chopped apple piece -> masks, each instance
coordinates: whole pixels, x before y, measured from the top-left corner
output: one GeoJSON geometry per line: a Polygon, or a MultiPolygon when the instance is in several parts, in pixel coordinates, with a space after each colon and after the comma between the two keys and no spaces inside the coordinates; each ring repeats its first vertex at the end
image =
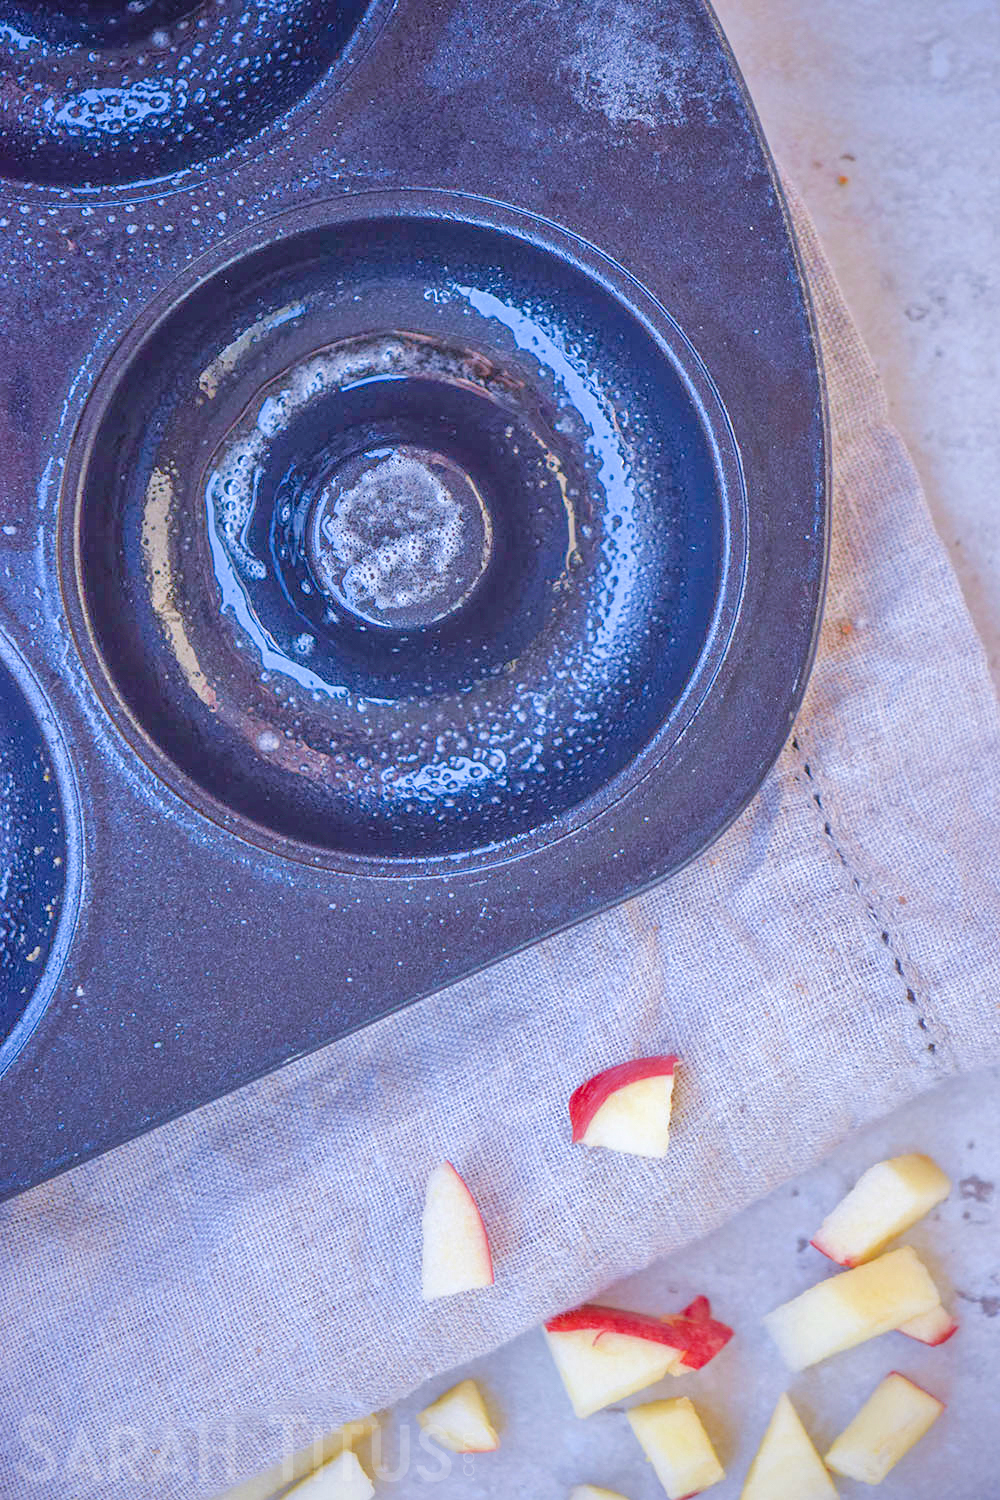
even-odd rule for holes
{"type": "MultiPolygon", "coordinates": [[[[218,1496],[216,1500],[269,1500],[292,1481],[312,1475],[318,1466],[325,1466],[347,1449],[351,1449],[374,1433],[379,1426],[378,1417],[370,1416],[352,1421],[287,1455],[272,1467],[218,1496]]],[[[301,1496],[301,1490],[293,1490],[291,1494],[301,1496]]]]}
{"type": "Polygon", "coordinates": [[[626,1414],[631,1426],[670,1500],[686,1500],[722,1480],[725,1474],[693,1404],[687,1397],[649,1402],[633,1408],[626,1414]]]}
{"type": "Polygon", "coordinates": [[[826,1455],[826,1464],[840,1475],[872,1485],[880,1483],[903,1456],[929,1429],[944,1410],[943,1403],[896,1371],[884,1379],[848,1426],[834,1442],[826,1455]]]}
{"type": "Polygon", "coordinates": [[[948,1196],[952,1185],[946,1174],[926,1155],[913,1153],[878,1163],[867,1170],[854,1187],[824,1221],[811,1244],[839,1264],[852,1267],[867,1261],[880,1253],[891,1240],[908,1229],[948,1196]]]}
{"type": "Polygon", "coordinates": [[[588,1484],[584,1484],[574,1487],[570,1494],[569,1500],[626,1500],[619,1492],[613,1492],[608,1489],[588,1484]]]}
{"type": "Polygon", "coordinates": [[[732,1337],[732,1329],[712,1318],[707,1299],[697,1299],[697,1319],[681,1314],[658,1318],[589,1303],[553,1318],[544,1326],[550,1349],[578,1416],[584,1417],[661,1379],[668,1373],[680,1373],[706,1365],[732,1337]]]}
{"type": "Polygon", "coordinates": [[[837,1492],[827,1471],[787,1394],[780,1398],[751,1467],[741,1493],[741,1500],[837,1500],[837,1492]]]}
{"type": "Polygon", "coordinates": [[[732,1329],[712,1318],[707,1298],[698,1298],[684,1313],[660,1319],[589,1303],[553,1318],[544,1326],[548,1344],[577,1416],[585,1417],[660,1380],[667,1374],[682,1374],[706,1365],[732,1337],[732,1329]]]}
{"type": "Polygon", "coordinates": [[[545,1326],[550,1332],[565,1332],[584,1329],[602,1333],[614,1333],[670,1347],[683,1352],[687,1345],[688,1333],[678,1333],[675,1324],[691,1325],[692,1337],[695,1329],[703,1326],[680,1316],[660,1319],[649,1315],[595,1304],[584,1304],[549,1319],[545,1326]]]}
{"type": "Polygon", "coordinates": [[[494,1276],[490,1246],[481,1214],[466,1184],[452,1165],[446,1162],[432,1172],[427,1184],[423,1223],[423,1249],[422,1286],[424,1299],[430,1300],[493,1284],[494,1276]]]}
{"type": "Polygon", "coordinates": [[[419,1423],[438,1444],[457,1453],[469,1453],[493,1451],[499,1447],[499,1437],[489,1418],[480,1389],[474,1380],[466,1379],[447,1392],[417,1416],[419,1423]]]}
{"type": "Polygon", "coordinates": [[[940,1304],[929,1313],[911,1319],[900,1325],[898,1331],[927,1345],[936,1346],[946,1342],[958,1329],[957,1320],[940,1304]]]}
{"type": "Polygon", "coordinates": [[[315,1471],[288,1492],[288,1500],[370,1500],[375,1493],[375,1488],[353,1451],[347,1450],[315,1471]]]}
{"type": "Polygon", "coordinates": [[[690,1369],[698,1369],[708,1363],[733,1337],[733,1329],[711,1317],[708,1299],[699,1299],[697,1317],[691,1317],[688,1312],[664,1315],[660,1318],[593,1304],[585,1304],[549,1320],[545,1327],[551,1331],[566,1331],[583,1328],[630,1336],[669,1346],[681,1351],[682,1362],[690,1369]]]}
{"type": "Polygon", "coordinates": [[[682,1351],[647,1339],[590,1329],[579,1329],[553,1332],[546,1328],[545,1335],[553,1358],[577,1416],[583,1418],[660,1380],[675,1366],[679,1366],[682,1351]]]}
{"type": "Polygon", "coordinates": [[[569,1102],[573,1142],[659,1159],[667,1154],[674,1071],[677,1059],[674,1055],[633,1060],[608,1069],[592,1078],[575,1090],[569,1102]]]}
{"type": "Polygon", "coordinates": [[[913,1248],[906,1245],[864,1265],[833,1275],[767,1315],[764,1322],[790,1368],[799,1371],[829,1356],[899,1327],[904,1322],[932,1311],[941,1301],[935,1285],[913,1248]]]}

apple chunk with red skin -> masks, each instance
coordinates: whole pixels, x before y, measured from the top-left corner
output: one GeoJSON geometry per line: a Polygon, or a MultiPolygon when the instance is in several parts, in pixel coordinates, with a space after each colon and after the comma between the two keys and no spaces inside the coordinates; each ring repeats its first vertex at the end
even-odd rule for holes
{"type": "Polygon", "coordinates": [[[585,1305],[559,1315],[546,1323],[545,1328],[552,1333],[586,1329],[628,1336],[673,1348],[680,1352],[680,1361],[690,1369],[700,1369],[711,1360],[732,1337],[733,1329],[708,1316],[695,1319],[684,1314],[668,1315],[662,1318],[591,1304],[585,1305]]]}
{"type": "Polygon", "coordinates": [[[903,1246],[863,1265],[832,1275],[768,1314],[763,1320],[791,1369],[802,1370],[819,1361],[900,1326],[937,1308],[941,1299],[928,1272],[911,1246],[903,1246]]]}
{"type": "Polygon", "coordinates": [[[944,1404],[898,1372],[892,1372],[880,1384],[846,1429],[840,1434],[826,1454],[826,1464],[838,1474],[869,1484],[879,1484],[902,1457],[930,1428],[944,1410],[944,1404]]]}
{"type": "Polygon", "coordinates": [[[655,1383],[679,1367],[681,1350],[645,1339],[587,1327],[544,1333],[549,1349],[577,1417],[584,1418],[655,1383]]]}
{"type": "Polygon", "coordinates": [[[867,1262],[884,1250],[890,1241],[911,1227],[948,1196],[951,1188],[950,1180],[931,1158],[919,1153],[912,1153],[877,1163],[864,1172],[854,1187],[824,1220],[811,1244],[837,1263],[849,1268],[867,1262]]]}
{"type": "Polygon", "coordinates": [[[489,1241],[479,1209],[468,1187],[451,1163],[446,1162],[432,1172],[428,1180],[422,1224],[423,1236],[422,1288],[424,1299],[430,1300],[493,1284],[494,1274],[489,1241]]]}
{"type": "Polygon", "coordinates": [[[676,1056],[669,1055],[636,1059],[605,1070],[578,1087],[571,1096],[569,1106],[573,1142],[654,1158],[661,1158],[667,1154],[676,1056]]]}
{"type": "Polygon", "coordinates": [[[663,1319],[590,1304],[558,1316],[545,1324],[545,1334],[554,1360],[578,1416],[585,1417],[660,1380],[667,1374],[681,1374],[704,1365],[732,1338],[732,1329],[711,1318],[708,1299],[697,1299],[698,1319],[676,1314],[663,1319]]]}

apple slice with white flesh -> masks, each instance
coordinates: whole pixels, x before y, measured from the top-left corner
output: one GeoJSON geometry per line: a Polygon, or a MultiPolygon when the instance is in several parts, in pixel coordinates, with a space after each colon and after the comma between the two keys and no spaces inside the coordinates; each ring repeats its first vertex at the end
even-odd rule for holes
{"type": "Polygon", "coordinates": [[[680,1362],[681,1350],[645,1339],[592,1329],[580,1329],[552,1332],[546,1329],[545,1334],[551,1354],[577,1417],[584,1418],[659,1381],[680,1362]]]}
{"type": "Polygon", "coordinates": [[[837,1500],[837,1492],[828,1472],[786,1393],[779,1400],[750,1469],[739,1500],[837,1500]]]}
{"type": "Polygon", "coordinates": [[[480,1389],[473,1379],[466,1379],[447,1392],[418,1415],[418,1423],[439,1445],[457,1453],[473,1453],[495,1451],[499,1446],[499,1437],[489,1417],[480,1389]]]}
{"type": "Polygon", "coordinates": [[[954,1335],[958,1328],[957,1320],[940,1304],[930,1312],[909,1320],[899,1326],[898,1331],[920,1342],[930,1346],[937,1346],[945,1342],[954,1335]]]}
{"type": "Polygon", "coordinates": [[[586,1484],[574,1486],[567,1500],[626,1500],[619,1492],[614,1492],[606,1488],[586,1484]]]}
{"type": "Polygon", "coordinates": [[[707,1299],[698,1299],[699,1318],[678,1314],[661,1319],[588,1303],[547,1321],[545,1331],[549,1347],[578,1417],[585,1417],[652,1384],[670,1373],[685,1373],[707,1364],[732,1337],[732,1329],[712,1318],[707,1299]]]}
{"type": "Polygon", "coordinates": [[[427,1184],[423,1221],[422,1289],[424,1298],[430,1300],[494,1284],[494,1275],[491,1252],[483,1220],[473,1196],[455,1168],[448,1161],[432,1172],[427,1184]]]}
{"type": "Polygon", "coordinates": [[[686,1500],[722,1480],[725,1474],[693,1403],[686,1397],[650,1402],[633,1408],[626,1415],[669,1500],[686,1500]]]}
{"type": "MultiPolygon", "coordinates": [[[[270,1500],[293,1480],[311,1479],[345,1451],[354,1449],[356,1445],[371,1437],[380,1425],[377,1417],[370,1416],[349,1422],[340,1428],[322,1435],[285,1456],[270,1468],[216,1496],[214,1500],[270,1500]]],[[[318,1500],[317,1491],[294,1488],[289,1493],[298,1500],[318,1500]]],[[[366,1495],[370,1492],[359,1489],[359,1494],[366,1495]]]]}
{"type": "Polygon", "coordinates": [[[375,1488],[353,1451],[347,1450],[315,1471],[288,1492],[287,1500],[370,1500],[375,1494],[375,1488]]]}
{"type": "Polygon", "coordinates": [[[930,1312],[940,1304],[940,1296],[925,1267],[911,1246],[903,1246],[859,1267],[833,1275],[766,1315],[764,1322],[789,1367],[800,1371],[834,1354],[892,1330],[911,1319],[930,1312]]]}
{"type": "Polygon", "coordinates": [[[872,1485],[881,1483],[894,1466],[929,1429],[945,1409],[942,1402],[897,1372],[892,1372],[880,1384],[849,1425],[834,1442],[826,1455],[826,1465],[842,1476],[872,1485]]]}
{"type": "Polygon", "coordinates": [[[569,1106],[573,1142],[653,1158],[662,1158],[667,1154],[676,1056],[669,1055],[636,1059],[607,1069],[578,1087],[571,1096],[569,1106]]]}
{"type": "Polygon", "coordinates": [[[918,1152],[876,1163],[864,1173],[854,1187],[824,1220],[811,1244],[840,1265],[852,1267],[870,1260],[881,1252],[891,1240],[903,1233],[947,1197],[951,1189],[950,1179],[931,1158],[918,1152]]]}
{"type": "Polygon", "coordinates": [[[711,1316],[711,1309],[707,1298],[700,1298],[683,1312],[658,1317],[594,1304],[585,1304],[548,1320],[546,1330],[552,1333],[580,1330],[591,1330],[600,1334],[618,1334],[665,1346],[680,1352],[681,1361],[690,1369],[700,1369],[719,1353],[733,1336],[733,1330],[711,1316]],[[692,1317],[692,1308],[698,1314],[692,1317]]]}

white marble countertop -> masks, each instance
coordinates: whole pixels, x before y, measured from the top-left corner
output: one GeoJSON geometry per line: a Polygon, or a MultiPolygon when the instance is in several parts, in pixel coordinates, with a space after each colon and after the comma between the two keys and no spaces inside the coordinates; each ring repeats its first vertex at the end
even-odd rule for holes
{"type": "Polygon", "coordinates": [[[718,0],[714,6],[747,80],[773,152],[805,200],[887,389],[891,412],[915,459],[938,529],[952,556],[966,599],[1000,684],[1000,443],[998,353],[1000,340],[1000,201],[996,189],[1000,134],[1000,6],[989,0],[718,0]]]}
{"type": "MultiPolygon", "coordinates": [[[[989,0],[717,0],[717,10],[745,73],[776,157],[803,194],[887,387],[891,410],[921,473],[931,507],[1000,684],[1000,421],[997,406],[1000,211],[995,187],[1000,138],[1000,6],[989,0]]],[[[718,1367],[668,1386],[696,1398],[730,1475],[711,1495],[734,1500],[771,1409],[788,1380],[760,1325],[761,1314],[820,1277],[824,1263],[805,1243],[823,1216],[864,1166],[899,1151],[922,1149],[938,1158],[957,1183],[951,1199],[907,1238],[922,1248],[962,1322],[958,1336],[936,1351],[891,1334],[792,1380],[792,1394],[819,1443],[830,1440],[894,1363],[950,1402],[944,1420],[877,1492],[887,1500],[990,1500],[999,1495],[1000,1429],[995,1381],[1000,1370],[1000,1243],[997,1180],[1000,1157],[1000,1076],[994,1071],[959,1080],[850,1140],[822,1167],[750,1208],[719,1232],[608,1293],[620,1305],[666,1310],[705,1290],[740,1335],[718,1367]]],[[[579,1481],[608,1485],[634,1500],[663,1497],[619,1410],[576,1422],[537,1332],[417,1393],[395,1413],[386,1430],[379,1492],[405,1500],[441,1493],[450,1499],[560,1500],[579,1481]],[[500,1453],[452,1461],[447,1486],[439,1491],[437,1467],[415,1443],[414,1413],[466,1372],[476,1374],[495,1406],[504,1438],[500,1453]]],[[[846,1480],[838,1485],[844,1500],[874,1492],[846,1480]]]]}

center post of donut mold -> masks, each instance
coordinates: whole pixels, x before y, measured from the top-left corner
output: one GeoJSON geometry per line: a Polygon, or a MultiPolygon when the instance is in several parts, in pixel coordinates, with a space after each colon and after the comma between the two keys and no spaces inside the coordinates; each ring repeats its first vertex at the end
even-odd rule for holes
{"type": "Polygon", "coordinates": [[[310,568],[320,589],[339,606],[369,624],[400,630],[429,626],[456,612],[470,597],[487,568],[492,550],[492,524],[487,506],[473,478],[447,455],[412,444],[372,447],[340,463],[319,488],[307,521],[306,548],[310,568]]]}

